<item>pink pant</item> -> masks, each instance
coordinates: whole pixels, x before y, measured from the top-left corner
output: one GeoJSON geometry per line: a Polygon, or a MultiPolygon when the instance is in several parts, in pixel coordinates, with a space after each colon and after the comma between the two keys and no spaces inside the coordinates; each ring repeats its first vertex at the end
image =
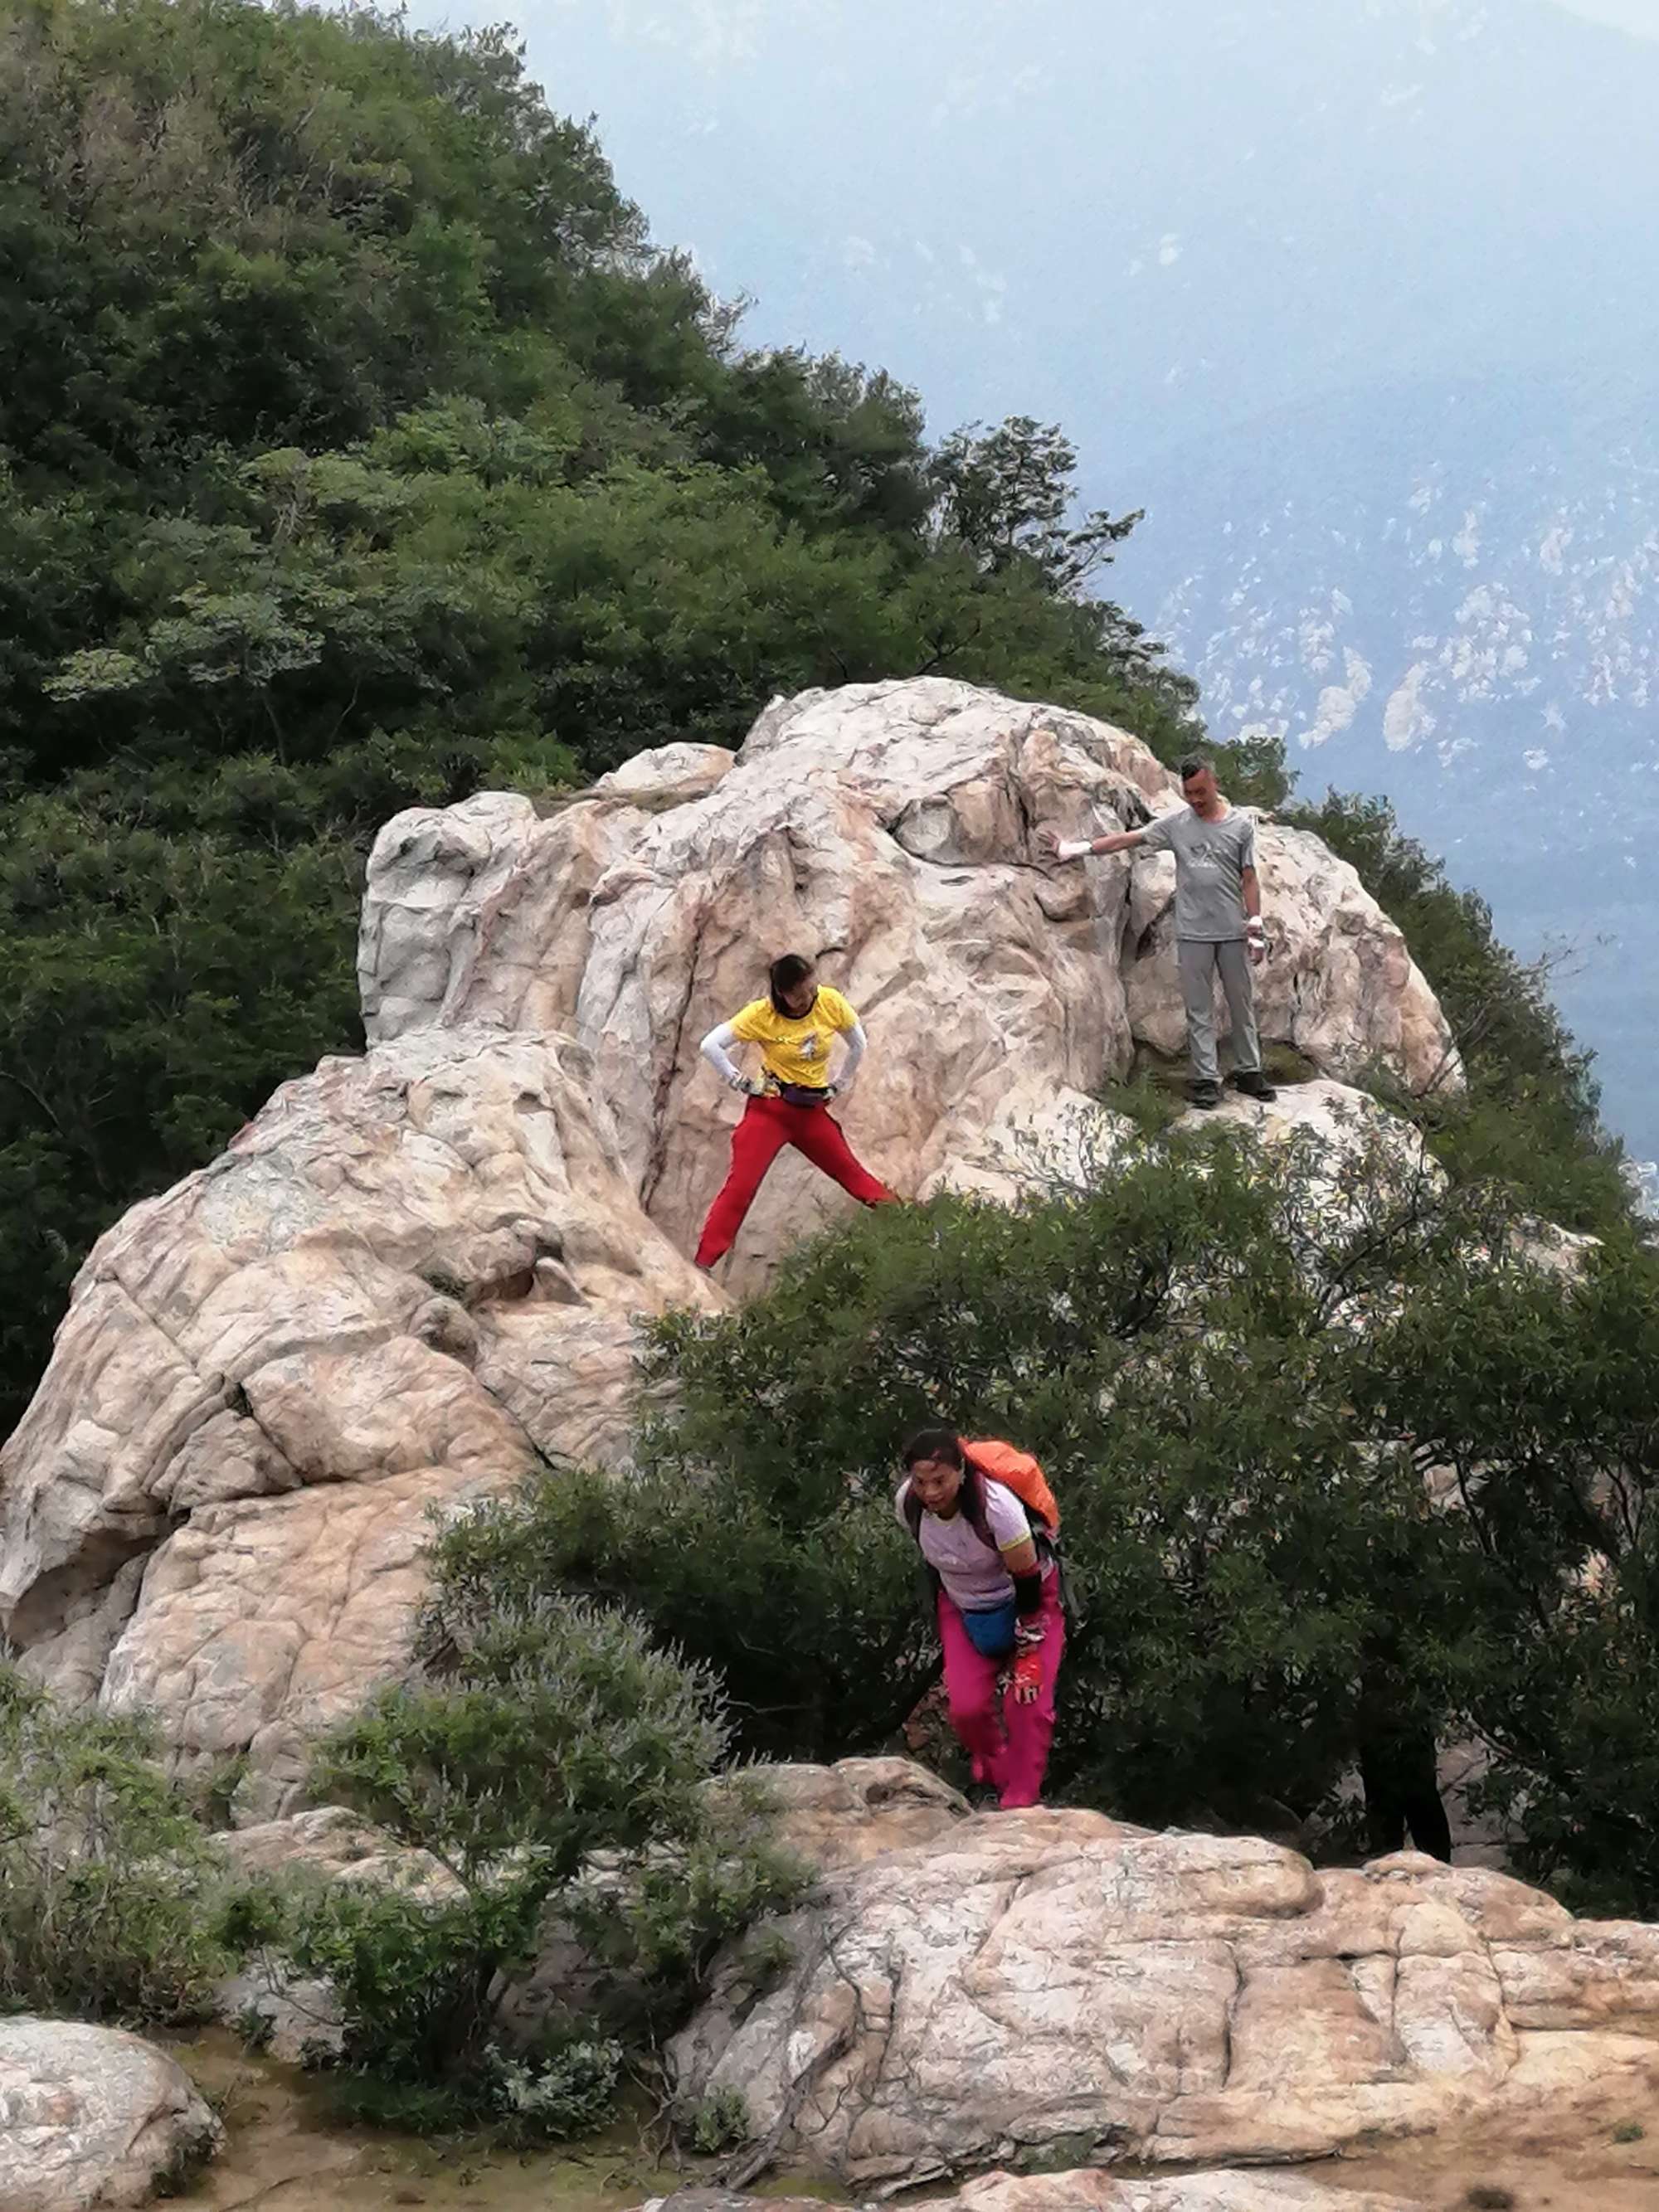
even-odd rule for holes
{"type": "Polygon", "coordinates": [[[939,1618],[944,1651],[944,1669],[951,1723],[983,1779],[997,1788],[1004,1809],[1033,1806],[1039,1802],[1054,1723],[1055,1695],[1065,1634],[1057,1573],[1045,1580],[1042,1607],[1042,1682],[1037,1698],[1030,1705],[1017,1704],[1011,1690],[999,1700],[997,1678],[1012,1661],[988,1657],[974,1648],[957,1606],[942,1590],[939,1596],[939,1618]]]}

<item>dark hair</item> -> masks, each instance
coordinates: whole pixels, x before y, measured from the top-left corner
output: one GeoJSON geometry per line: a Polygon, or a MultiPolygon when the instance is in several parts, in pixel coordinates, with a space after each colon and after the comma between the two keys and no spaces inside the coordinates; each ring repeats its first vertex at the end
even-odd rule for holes
{"type": "Polygon", "coordinates": [[[954,1431],[941,1427],[923,1429],[913,1435],[904,1446],[902,1456],[903,1465],[908,1471],[923,1461],[939,1461],[959,1468],[965,1468],[966,1462],[960,1437],[954,1431]]]}
{"type": "Polygon", "coordinates": [[[1212,763],[1206,757],[1195,754],[1188,756],[1181,762],[1178,771],[1180,779],[1183,783],[1195,775],[1212,769],[1212,763]]]}
{"type": "Polygon", "coordinates": [[[769,994],[775,1010],[787,1017],[789,1011],[783,1003],[783,994],[797,988],[812,975],[815,964],[809,957],[791,951],[773,961],[769,970],[769,994]]]}

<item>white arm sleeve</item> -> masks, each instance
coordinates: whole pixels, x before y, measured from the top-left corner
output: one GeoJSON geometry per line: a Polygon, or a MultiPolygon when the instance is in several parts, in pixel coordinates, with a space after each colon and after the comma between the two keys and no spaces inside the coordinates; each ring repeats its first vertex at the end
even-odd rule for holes
{"type": "Polygon", "coordinates": [[[854,1022],[852,1027],[842,1034],[846,1049],[844,1059],[836,1078],[837,1086],[844,1088],[851,1080],[866,1049],[867,1039],[860,1022],[854,1022]]]}
{"type": "Polygon", "coordinates": [[[702,1038],[700,1048],[702,1054],[727,1085],[734,1089],[744,1088],[744,1077],[730,1056],[730,1048],[738,1042],[732,1023],[727,1022],[717,1025],[702,1038]]]}

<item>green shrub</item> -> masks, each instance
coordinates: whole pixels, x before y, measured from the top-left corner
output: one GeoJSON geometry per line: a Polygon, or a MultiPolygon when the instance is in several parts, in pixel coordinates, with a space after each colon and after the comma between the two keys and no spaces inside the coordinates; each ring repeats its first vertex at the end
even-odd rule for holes
{"type": "Polygon", "coordinates": [[[331,1979],[341,1999],[346,2031],[338,2086],[357,2115],[428,2129],[496,2119],[517,2133],[563,2134],[595,2123],[608,2111],[621,2057],[612,2028],[655,2033],[682,2012],[718,1943],[794,1893],[795,1873],[765,1846],[763,1810],[750,1791],[706,1788],[726,1758],[730,1731],[709,1676],[655,1645],[636,1620],[578,1601],[440,1591],[422,1680],[382,1693],[320,1749],[314,1787],[435,1858],[453,1877],[453,1892],[434,1899],[404,1888],[331,1887],[301,1901],[281,1946],[298,1968],[331,1979]],[[592,2015],[553,2020],[542,2045],[523,2052],[503,2050],[497,2025],[503,1996],[530,1966],[551,1921],[577,1933],[601,1978],[592,2015]]]}
{"type": "Polygon", "coordinates": [[[141,1720],[98,1712],[67,1712],[10,1668],[0,1668],[0,2008],[153,2026],[179,2024],[208,2016],[215,1980],[229,1968],[231,1958],[216,1923],[227,1879],[207,1835],[159,1764],[154,1732],[141,1720]]]}
{"type": "Polygon", "coordinates": [[[559,2140],[592,2132],[605,2123],[615,2109],[624,2058],[623,2045],[613,2039],[603,2041],[579,2040],[548,2055],[540,2064],[492,2051],[489,2067],[498,2110],[526,2134],[559,2140]]]}
{"type": "Polygon", "coordinates": [[[635,1483],[550,1472],[451,1528],[436,1550],[441,1585],[458,1598],[560,1588],[631,1607],[719,1676],[745,1751],[827,1759],[880,1748],[937,1667],[911,1544],[891,1510],[897,1452],[911,1427],[943,1418],[971,1434],[1010,1436],[1042,1456],[1060,1498],[1073,1600],[1050,1785],[1134,1819],[1266,1825],[1323,1820],[1379,1696],[1434,1728],[1479,1735],[1494,1758],[1488,1790],[1523,1824],[1520,1850],[1533,1872],[1626,1910],[1659,1904],[1659,1606],[1651,1378],[1659,1370],[1659,1261],[1626,1234],[1593,1251],[1576,1274],[1534,1266],[1507,1194],[1445,1183],[1400,1129],[1363,1136],[1336,1167],[1309,1135],[1267,1147],[1214,1127],[1130,1143],[1017,1208],[955,1199],[872,1215],[788,1255],[771,1291],[734,1315],[671,1316],[655,1330],[654,1373],[674,1382],[673,1407],[642,1436],[635,1483]],[[1431,1505],[1432,1477],[1453,1484],[1455,1510],[1431,1505]]]}
{"type": "Polygon", "coordinates": [[[739,2148],[751,2138],[752,2128],[745,2098],[740,2091],[726,2089],[713,2093],[683,2108],[678,2117],[679,2129],[692,2149],[699,2154],[710,2157],[739,2148]]]}
{"type": "Polygon", "coordinates": [[[1249,1809],[1270,1796],[1305,1812],[1319,1803],[1349,1754],[1356,1662],[1371,1614],[1371,1559],[1379,1544],[1430,1542],[1409,1455],[1371,1452],[1352,1431],[1351,1331],[1338,1324],[1346,1301],[1431,1270],[1451,1236],[1427,1178],[1402,1170],[1378,1144],[1356,1172],[1370,1203],[1346,1224],[1322,1198],[1316,1148],[1295,1144],[1260,1159],[1243,1144],[1207,1134],[1132,1145],[1082,1188],[1014,1209],[952,1199],[872,1218],[791,1255],[770,1293],[729,1317],[672,1316],[656,1331],[654,1363],[676,1385],[675,1410],[643,1436],[635,1482],[550,1473],[453,1528],[437,1547],[440,1577],[459,1592],[567,1588],[635,1607],[720,1677],[745,1751],[824,1759],[877,1747],[911,1710],[938,1666],[913,1546],[891,1510],[896,1455],[913,1425],[944,1417],[969,1433],[1012,1436],[1042,1456],[1063,1504],[1070,1579],[1082,1613],[1071,1635],[1052,1778],[1143,1818],[1249,1809]]]}

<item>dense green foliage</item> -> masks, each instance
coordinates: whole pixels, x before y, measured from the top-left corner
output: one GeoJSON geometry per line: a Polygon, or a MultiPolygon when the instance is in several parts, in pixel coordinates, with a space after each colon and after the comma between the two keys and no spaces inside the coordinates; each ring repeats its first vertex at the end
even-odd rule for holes
{"type": "MultiPolygon", "coordinates": [[[[666,738],[738,738],[768,695],[814,683],[939,672],[1103,713],[1171,755],[1190,732],[1193,693],[1119,609],[1079,589],[1130,524],[1100,514],[1070,521],[1075,455],[1058,431],[1025,418],[926,447],[917,401],[884,374],[789,353],[750,353],[683,258],[655,250],[588,131],[551,112],[505,35],[416,36],[397,18],[205,0],[3,0],[0,42],[0,1428],[21,1407],[71,1275],[92,1237],[133,1199],[203,1160],[286,1078],[356,1037],[349,951],[364,844],[391,812],[497,783],[556,789],[666,738]]],[[[1282,787],[1274,759],[1238,761],[1257,796],[1282,787]]]]}
{"type": "Polygon", "coordinates": [[[214,1982],[232,1963],[216,1927],[228,1880],[198,1819],[162,1772],[151,1730],[133,1718],[93,1712],[66,1713],[10,1668],[0,1668],[0,2008],[142,2025],[171,2025],[210,2016],[214,1982]]]}
{"type": "Polygon", "coordinates": [[[1440,861],[1401,831],[1388,802],[1329,792],[1321,804],[1290,810],[1286,818],[1316,833],[1356,869],[1368,889],[1401,929],[1419,966],[1441,1000],[1459,1044],[1468,1082],[1466,1096],[1437,1086],[1415,1100],[1377,1085],[1419,1122],[1439,1159],[1462,1180],[1501,1180],[1542,1216],[1577,1230],[1614,1229],[1630,1218],[1630,1193],[1621,1168],[1622,1147],[1601,1127],[1590,1056],[1575,1045],[1549,1000],[1546,969],[1523,965],[1494,935],[1490,910],[1478,895],[1453,888],[1440,861]]]}
{"type": "Polygon", "coordinates": [[[1061,1791],[1140,1820],[1329,1820],[1385,1656],[1395,1698],[1443,1730],[1472,1729],[1494,1749],[1494,1793],[1512,1807],[1532,1869],[1620,1903],[1659,1904],[1659,1770],[1652,1758],[1659,1457],[1650,1387],[1659,1333],[1659,1261],[1626,1237],[1588,1254],[1577,1277],[1533,1266],[1504,1192],[1442,1184],[1396,1138],[1366,1137],[1336,1177],[1310,1139],[1257,1154],[1230,1134],[1148,1140],[1018,1210],[956,1200],[874,1215],[793,1255],[771,1292],[729,1317],[675,1316],[659,1328],[657,1357],[678,1382],[678,1408],[645,1435],[641,1481],[623,1487],[560,1473],[457,1525],[439,1546],[440,1575],[471,1604],[558,1587],[629,1604],[720,1675],[744,1748],[827,1759],[879,1746],[936,1664],[910,1545],[891,1511],[896,1451],[912,1425],[939,1418],[1036,1449],[1057,1489],[1075,1599],[1051,1778],[1061,1791]]]}
{"type": "Polygon", "coordinates": [[[425,2128],[492,2119],[522,2135],[577,2133],[603,2119],[617,2082],[625,2042],[675,2023],[719,1942],[794,1891],[793,1870],[765,1844],[763,1808],[740,1787],[707,1788],[727,1753],[729,1730],[708,1676],[654,1645],[638,1622],[616,1612],[540,1597],[475,1605],[465,1593],[441,1591],[428,1626],[428,1664],[416,1683],[386,1690],[321,1747],[313,1784],[321,1798],[352,1806],[402,1844],[426,1851],[452,1879],[448,1893],[337,1885],[300,1899],[267,1936],[305,1972],[326,1976],[340,1995],[346,2036],[335,2086],[355,2112],[425,2128]],[[581,2009],[549,2016],[528,2049],[503,2037],[502,2001],[536,1960],[551,1918],[582,1942],[592,1984],[581,2009]]]}

